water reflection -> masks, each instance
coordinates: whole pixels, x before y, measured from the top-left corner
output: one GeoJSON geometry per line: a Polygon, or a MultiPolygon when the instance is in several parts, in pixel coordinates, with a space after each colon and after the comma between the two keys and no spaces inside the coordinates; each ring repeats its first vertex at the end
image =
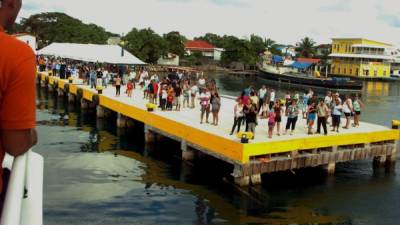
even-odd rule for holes
{"type": "MultiPolygon", "coordinates": [[[[388,207],[376,211],[370,202],[378,202],[382,205],[396,205],[398,182],[394,174],[377,171],[373,172],[369,161],[339,165],[337,176],[328,179],[317,169],[300,171],[295,174],[289,173],[274,174],[265,176],[262,186],[248,189],[237,189],[229,179],[221,179],[228,176],[232,167],[210,157],[202,157],[192,166],[181,162],[179,155],[179,144],[169,140],[164,140],[161,145],[145,146],[143,142],[143,127],[137,125],[135,129],[123,130],[115,128],[115,118],[104,120],[96,120],[95,116],[89,112],[81,112],[79,108],[69,105],[65,100],[38,89],[38,119],[40,142],[37,150],[45,156],[45,224],[131,224],[137,221],[143,224],[336,224],[393,224],[391,218],[380,219],[385,212],[391,215],[397,211],[388,207]]],[[[224,94],[236,93],[245,85],[250,84],[237,79],[216,76],[224,94]]],[[[381,106],[385,106],[395,97],[392,93],[399,93],[398,87],[389,85],[387,99],[379,98],[381,106]]],[[[376,118],[370,116],[371,106],[365,110],[367,119],[376,118]]],[[[366,101],[371,101],[372,95],[365,93],[366,101]]],[[[382,124],[382,116],[377,118],[382,124]]],[[[287,91],[281,88],[280,92],[287,91]]]]}

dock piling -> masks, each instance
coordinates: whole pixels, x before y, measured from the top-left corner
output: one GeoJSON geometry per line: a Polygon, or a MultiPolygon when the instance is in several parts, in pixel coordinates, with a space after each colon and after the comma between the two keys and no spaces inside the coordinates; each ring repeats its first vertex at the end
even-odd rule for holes
{"type": "Polygon", "coordinates": [[[64,95],[64,90],[58,89],[57,90],[58,97],[63,97],[64,95]]]}
{"type": "MultiPolygon", "coordinates": [[[[120,128],[126,128],[127,121],[126,117],[119,113],[118,112],[117,121],[117,127],[120,128]]],[[[145,133],[146,135],[146,130],[145,133]]]]}
{"type": "Polygon", "coordinates": [[[152,131],[151,130],[149,126],[147,125],[145,125],[144,128],[144,133],[145,143],[147,144],[151,144],[155,142],[155,136],[156,136],[154,132],[152,131]]]}
{"type": "Polygon", "coordinates": [[[97,104],[96,110],[96,114],[97,118],[105,118],[105,110],[102,106],[98,105],[97,104]]]}
{"type": "Polygon", "coordinates": [[[234,178],[234,180],[235,184],[241,187],[249,186],[250,184],[250,176],[247,176],[243,175],[243,170],[242,166],[236,164],[235,163],[234,168],[232,175],[234,178]]]}
{"type": "Polygon", "coordinates": [[[250,176],[250,181],[252,185],[257,185],[261,184],[262,180],[261,178],[261,174],[254,174],[250,176]]]}
{"type": "Polygon", "coordinates": [[[336,163],[333,162],[323,166],[323,168],[326,172],[328,176],[330,176],[334,175],[336,167],[336,163]]]}
{"type": "Polygon", "coordinates": [[[186,161],[190,161],[194,160],[195,156],[195,151],[188,146],[186,141],[184,140],[182,140],[181,143],[182,156],[182,160],[186,161]]]}
{"type": "Polygon", "coordinates": [[[88,102],[84,99],[82,97],[81,102],[81,109],[84,110],[88,109],[89,107],[89,106],[88,102]]]}
{"type": "Polygon", "coordinates": [[[68,93],[68,103],[72,104],[75,103],[75,95],[71,94],[73,93],[68,93]]]}

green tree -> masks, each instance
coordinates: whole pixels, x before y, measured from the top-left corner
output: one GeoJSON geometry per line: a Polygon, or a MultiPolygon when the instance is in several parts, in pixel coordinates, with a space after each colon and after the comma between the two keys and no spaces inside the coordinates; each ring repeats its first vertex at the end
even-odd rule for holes
{"type": "Polygon", "coordinates": [[[163,35],[163,37],[166,43],[167,47],[167,51],[178,55],[181,57],[183,57],[185,53],[184,41],[188,40],[177,31],[173,31],[163,35]]]}
{"type": "Polygon", "coordinates": [[[107,39],[111,36],[117,36],[105,31],[105,29],[94,24],[84,24],[79,20],[71,17],[63,13],[40,13],[21,20],[21,25],[20,30],[34,34],[38,37],[39,48],[43,47],[54,42],[81,43],[106,44],[107,39]]]}
{"type": "Polygon", "coordinates": [[[167,50],[167,45],[164,39],[160,35],[156,34],[153,30],[149,28],[140,30],[133,28],[123,39],[128,42],[126,46],[128,51],[132,53],[143,61],[150,63],[156,63],[159,58],[163,55],[167,54],[168,48],[167,50]]]}
{"type": "Polygon", "coordinates": [[[271,47],[272,49],[275,45],[276,47],[276,42],[273,40],[269,38],[265,40],[265,45],[267,49],[267,50],[271,51],[271,47]]]}
{"type": "Polygon", "coordinates": [[[308,57],[313,57],[315,54],[315,46],[316,42],[314,42],[311,38],[307,37],[304,37],[299,44],[298,48],[295,50],[298,51],[300,56],[303,57],[310,58],[308,57]]]}
{"type": "Polygon", "coordinates": [[[207,33],[203,36],[194,38],[196,40],[202,40],[206,41],[211,44],[215,46],[220,48],[223,47],[224,43],[223,42],[223,37],[220,36],[216,34],[211,33],[207,33]]]}
{"type": "Polygon", "coordinates": [[[227,65],[233,62],[241,62],[245,64],[246,65],[255,65],[256,62],[255,55],[257,55],[253,50],[249,40],[242,39],[232,36],[224,36],[223,39],[223,47],[225,50],[222,55],[222,56],[221,60],[224,65],[227,65]]]}

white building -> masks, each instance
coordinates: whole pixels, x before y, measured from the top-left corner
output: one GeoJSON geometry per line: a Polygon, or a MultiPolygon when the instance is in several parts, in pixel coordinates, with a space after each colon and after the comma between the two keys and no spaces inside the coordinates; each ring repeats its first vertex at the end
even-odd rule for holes
{"type": "Polygon", "coordinates": [[[35,54],[38,46],[37,45],[36,37],[32,35],[25,33],[21,33],[17,34],[14,34],[15,37],[20,40],[27,44],[31,47],[35,54]]]}
{"type": "Polygon", "coordinates": [[[179,66],[179,61],[180,59],[178,55],[171,53],[169,53],[165,56],[163,56],[158,59],[157,64],[160,65],[175,66],[179,66]]]}
{"type": "Polygon", "coordinates": [[[212,59],[216,61],[220,61],[221,59],[222,54],[225,50],[221,48],[218,48],[207,42],[202,40],[195,40],[191,41],[187,41],[185,44],[186,55],[191,55],[195,52],[199,52],[205,57],[211,58],[212,59]]]}

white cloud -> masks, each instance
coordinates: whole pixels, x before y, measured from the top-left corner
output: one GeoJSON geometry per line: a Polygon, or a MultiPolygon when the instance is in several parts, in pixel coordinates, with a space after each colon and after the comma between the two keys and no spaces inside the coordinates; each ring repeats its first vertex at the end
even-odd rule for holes
{"type": "Polygon", "coordinates": [[[95,23],[104,27],[111,32],[120,33],[127,33],[132,27],[143,28],[150,27],[160,34],[176,30],[190,38],[209,32],[220,34],[231,34],[241,37],[248,36],[252,33],[277,40],[278,42],[293,44],[308,35],[319,43],[329,43],[331,37],[364,37],[392,43],[400,47],[400,2],[396,0],[295,0],[148,0],[114,0],[110,1],[96,0],[24,0],[25,5],[21,13],[21,17],[26,17],[34,13],[53,11],[62,11],[87,23],[95,23]]]}

